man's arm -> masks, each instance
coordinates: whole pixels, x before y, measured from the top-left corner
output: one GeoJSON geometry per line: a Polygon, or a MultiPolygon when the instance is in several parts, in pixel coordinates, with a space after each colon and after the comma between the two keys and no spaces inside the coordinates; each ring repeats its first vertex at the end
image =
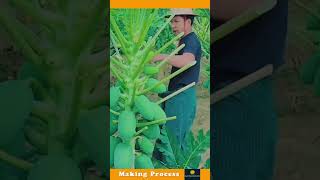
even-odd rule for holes
{"type": "Polygon", "coordinates": [[[212,18],[217,20],[226,21],[231,19],[239,15],[248,9],[252,8],[264,2],[269,0],[216,0],[212,2],[211,3],[211,11],[214,13],[211,13],[212,18]]]}
{"type": "MultiPolygon", "coordinates": [[[[175,67],[180,68],[194,61],[195,61],[195,56],[191,53],[185,53],[182,55],[176,55],[172,57],[169,61],[169,64],[175,67]]],[[[165,59],[168,55],[165,55],[164,54],[156,56],[153,60],[154,62],[159,61],[161,61],[165,59]]]]}

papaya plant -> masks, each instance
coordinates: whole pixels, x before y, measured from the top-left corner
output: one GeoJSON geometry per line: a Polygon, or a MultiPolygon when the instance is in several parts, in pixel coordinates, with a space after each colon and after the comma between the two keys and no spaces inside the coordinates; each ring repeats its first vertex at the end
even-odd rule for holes
{"type": "MultiPolygon", "coordinates": [[[[306,6],[306,5],[299,1],[295,1],[296,4],[302,8],[308,13],[308,17],[306,27],[307,30],[310,31],[313,36],[313,42],[316,48],[314,54],[303,64],[301,69],[300,70],[300,76],[303,82],[307,84],[312,84],[314,87],[315,94],[319,96],[320,94],[320,86],[319,75],[318,71],[320,59],[320,51],[319,47],[320,43],[320,14],[319,16],[320,9],[316,6],[314,6],[317,8],[311,8],[306,6]]],[[[320,4],[316,3],[316,5],[320,4]]]]}
{"type": "Polygon", "coordinates": [[[106,88],[102,88],[106,82],[107,70],[107,54],[106,47],[101,46],[101,38],[106,37],[105,21],[107,14],[107,1],[101,0],[82,0],[78,1],[72,0],[45,1],[31,0],[11,0],[0,7],[0,23],[5,29],[15,47],[23,54],[25,61],[18,75],[18,80],[7,81],[0,84],[0,113],[1,117],[0,124],[0,180],[19,179],[38,180],[42,179],[53,180],[59,179],[78,180],[84,179],[87,166],[81,166],[86,162],[90,162],[105,175],[107,164],[107,131],[106,120],[107,104],[106,88]],[[23,21],[21,17],[27,17],[28,21],[23,21]]]}
{"type": "Polygon", "coordinates": [[[203,69],[202,67],[201,73],[206,77],[206,79],[203,84],[203,87],[210,90],[210,14],[209,9],[196,9],[195,12],[200,16],[194,19],[194,27],[193,29],[199,38],[201,43],[203,57],[207,59],[209,61],[201,61],[202,65],[203,69]]]}
{"type": "Polygon", "coordinates": [[[160,48],[156,50],[156,43],[161,33],[168,25],[173,17],[169,17],[162,25],[152,36],[148,36],[151,27],[156,23],[158,10],[154,9],[124,9],[120,12],[124,14],[122,22],[117,22],[115,17],[119,11],[111,11],[110,24],[111,22],[111,41],[114,43],[112,47],[118,47],[110,58],[111,61],[110,68],[112,75],[115,76],[117,81],[114,86],[110,88],[110,139],[111,143],[110,152],[110,166],[117,169],[128,168],[155,168],[156,157],[153,154],[155,150],[155,145],[160,136],[161,126],[170,120],[174,120],[177,117],[167,117],[160,104],[169,98],[166,97],[157,101],[150,98],[152,94],[157,94],[167,92],[165,82],[176,76],[196,64],[192,62],[166,77],[160,80],[157,79],[157,75],[160,69],[167,63],[169,59],[183,48],[184,44],[179,46],[164,60],[157,64],[152,62],[153,58],[164,51],[177,40],[183,36],[183,32],[169,40],[160,48]],[[119,24],[123,25],[120,30],[119,24]]]}

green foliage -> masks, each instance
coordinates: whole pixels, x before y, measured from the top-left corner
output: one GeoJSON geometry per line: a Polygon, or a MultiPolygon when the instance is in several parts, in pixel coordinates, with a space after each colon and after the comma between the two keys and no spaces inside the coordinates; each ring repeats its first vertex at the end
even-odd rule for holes
{"type": "Polygon", "coordinates": [[[306,28],[311,31],[314,35],[313,43],[314,41],[314,43],[318,48],[314,55],[313,55],[307,60],[305,64],[303,64],[301,69],[300,70],[300,76],[303,82],[307,84],[312,84],[314,87],[315,92],[319,97],[320,93],[320,70],[319,72],[320,64],[320,52],[319,48],[320,36],[320,23],[319,8],[315,11],[312,10],[306,7],[303,4],[299,3],[297,4],[307,10],[310,14],[310,15],[307,22],[306,28]]]}
{"type": "Polygon", "coordinates": [[[164,162],[165,160],[165,164],[160,162],[159,164],[166,167],[167,168],[172,168],[174,169],[178,167],[177,161],[175,155],[171,146],[171,143],[168,137],[168,135],[166,130],[163,126],[160,131],[160,135],[159,139],[160,141],[156,143],[156,146],[155,146],[158,151],[161,152],[161,153],[163,157],[164,162]]]}
{"type": "Polygon", "coordinates": [[[199,38],[201,43],[203,56],[208,59],[210,59],[210,13],[209,9],[195,9],[196,14],[200,15],[198,16],[200,17],[195,18],[194,23],[194,27],[193,29],[199,38]]]}
{"type": "Polygon", "coordinates": [[[106,106],[104,106],[94,109],[82,114],[80,119],[79,121],[78,128],[81,140],[83,141],[89,154],[89,157],[93,160],[94,160],[97,165],[100,169],[105,171],[105,167],[106,167],[108,163],[107,160],[107,140],[106,142],[107,134],[107,129],[106,114],[107,110],[106,106]]]}
{"type": "Polygon", "coordinates": [[[167,162],[168,161],[170,161],[169,165],[166,165],[167,167],[172,168],[190,169],[199,168],[200,163],[202,159],[201,160],[202,155],[210,146],[210,131],[209,131],[205,134],[202,129],[198,133],[198,135],[196,139],[192,133],[191,131],[187,136],[186,141],[187,139],[187,146],[183,148],[179,147],[177,141],[177,140],[174,135],[168,135],[169,139],[166,139],[164,135],[162,139],[160,138],[162,142],[163,143],[171,144],[171,149],[161,144],[157,144],[157,149],[158,147],[160,151],[165,152],[167,162]],[[171,167],[170,165],[174,165],[176,166],[171,167]]]}

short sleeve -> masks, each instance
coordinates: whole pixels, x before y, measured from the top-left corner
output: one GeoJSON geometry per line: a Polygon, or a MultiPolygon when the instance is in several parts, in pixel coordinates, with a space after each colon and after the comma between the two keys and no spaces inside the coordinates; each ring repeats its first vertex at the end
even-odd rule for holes
{"type": "Polygon", "coordinates": [[[184,50],[183,48],[183,53],[192,53],[195,57],[197,60],[199,49],[201,49],[201,46],[199,41],[193,36],[187,39],[183,42],[185,45],[184,50]]]}

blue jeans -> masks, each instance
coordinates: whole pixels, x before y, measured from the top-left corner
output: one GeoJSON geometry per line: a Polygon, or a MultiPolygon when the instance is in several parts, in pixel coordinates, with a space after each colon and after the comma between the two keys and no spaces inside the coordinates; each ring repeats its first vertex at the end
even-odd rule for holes
{"type": "Polygon", "coordinates": [[[213,179],[224,180],[271,180],[273,177],[277,138],[277,122],[276,115],[273,104],[272,87],[272,81],[270,77],[257,82],[219,102],[211,106],[211,124],[213,135],[211,138],[211,148],[212,153],[211,155],[212,163],[211,168],[213,171],[213,179]]]}
{"type": "Polygon", "coordinates": [[[195,87],[192,87],[168,100],[165,104],[165,110],[167,117],[176,116],[176,120],[166,122],[166,129],[175,135],[179,144],[180,148],[185,146],[185,138],[187,134],[191,131],[191,128],[195,118],[196,114],[197,103],[196,102],[196,91],[195,87]]]}

